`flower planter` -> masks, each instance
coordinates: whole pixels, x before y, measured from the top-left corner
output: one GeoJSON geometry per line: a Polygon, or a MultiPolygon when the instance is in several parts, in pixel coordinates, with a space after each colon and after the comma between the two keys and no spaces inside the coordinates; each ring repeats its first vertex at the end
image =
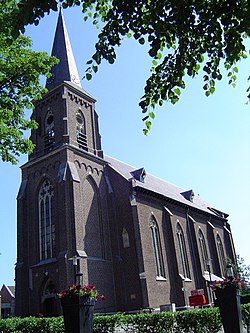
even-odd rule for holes
{"type": "Polygon", "coordinates": [[[242,333],[242,319],[240,301],[240,291],[234,287],[228,287],[223,289],[216,289],[215,292],[216,298],[215,302],[215,306],[219,307],[221,317],[224,330],[225,333],[242,333]]]}
{"type": "Polygon", "coordinates": [[[73,298],[61,298],[61,303],[63,311],[64,323],[65,329],[65,333],[92,333],[93,327],[93,319],[95,299],[94,297],[81,297],[77,296],[73,298]]]}

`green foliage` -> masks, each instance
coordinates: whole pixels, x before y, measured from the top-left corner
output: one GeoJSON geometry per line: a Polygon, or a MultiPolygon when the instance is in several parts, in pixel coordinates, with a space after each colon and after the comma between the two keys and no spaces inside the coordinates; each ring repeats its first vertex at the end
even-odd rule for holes
{"type": "Polygon", "coordinates": [[[51,332],[56,333],[64,333],[64,328],[63,317],[47,318],[28,317],[24,318],[14,317],[12,318],[0,320],[0,331],[3,333],[35,333],[39,332],[43,333],[47,333],[51,332]]]}
{"type": "Polygon", "coordinates": [[[248,329],[248,333],[249,332],[250,326],[250,303],[248,304],[246,304],[242,305],[242,316],[244,327],[245,325],[248,329]]]}
{"type": "Polygon", "coordinates": [[[191,332],[196,333],[215,333],[220,330],[222,326],[218,308],[211,308],[209,309],[199,309],[191,311],[185,311],[177,312],[175,317],[179,332],[187,333],[191,332]]]}
{"type": "Polygon", "coordinates": [[[244,260],[241,256],[237,255],[236,257],[236,261],[234,264],[234,268],[235,272],[241,279],[245,284],[245,286],[242,290],[241,295],[250,295],[250,265],[246,265],[244,262],[244,260]]]}
{"type": "Polygon", "coordinates": [[[126,317],[126,321],[127,327],[132,328],[132,332],[149,333],[159,333],[157,332],[166,333],[171,332],[173,327],[174,322],[174,318],[172,313],[168,312],[165,312],[161,313],[147,313],[132,315],[126,317]]]}
{"type": "Polygon", "coordinates": [[[234,264],[234,269],[236,274],[238,274],[241,279],[242,280],[246,283],[250,284],[250,265],[246,265],[243,258],[239,255],[237,255],[236,258],[236,262],[234,264]]]}
{"type": "Polygon", "coordinates": [[[95,316],[94,318],[93,329],[93,333],[114,333],[115,331],[116,325],[119,324],[120,320],[119,321],[120,315],[109,315],[107,316],[95,316]]]}
{"type": "Polygon", "coordinates": [[[96,46],[96,51],[89,62],[86,78],[91,80],[91,73],[96,71],[103,58],[112,64],[116,58],[115,47],[120,45],[125,37],[133,37],[140,45],[147,43],[149,56],[153,59],[151,75],[146,82],[145,93],[139,104],[143,113],[149,114],[144,119],[146,127],[144,131],[145,135],[150,130],[151,124],[149,112],[157,105],[163,105],[163,101],[170,101],[173,105],[180,99],[181,91],[186,87],[185,76],[195,77],[202,69],[204,82],[203,88],[206,96],[214,94],[217,80],[222,80],[221,68],[224,67],[227,73],[228,83],[235,87],[238,70],[236,63],[248,56],[244,43],[244,39],[250,36],[250,8],[248,0],[229,1],[225,0],[208,1],[200,0],[173,1],[165,0],[160,1],[138,0],[131,1],[127,0],[61,0],[55,1],[21,0],[19,5],[18,24],[17,28],[23,29],[26,24],[31,23],[38,24],[39,19],[51,10],[57,10],[57,5],[61,3],[64,8],[76,5],[81,5],[85,20],[91,18],[96,26],[102,26],[96,46]]]}
{"type": "Polygon", "coordinates": [[[13,35],[13,24],[15,17],[15,12],[17,8],[14,0],[2,0],[0,10],[0,155],[3,161],[7,161],[15,164],[20,153],[29,153],[33,150],[33,145],[31,141],[25,137],[25,130],[36,128],[36,123],[32,120],[26,119],[24,109],[33,109],[32,101],[41,97],[45,90],[39,83],[40,75],[48,75],[51,67],[57,60],[49,56],[43,52],[36,52],[30,49],[32,44],[30,38],[22,35],[16,36],[13,35]]]}

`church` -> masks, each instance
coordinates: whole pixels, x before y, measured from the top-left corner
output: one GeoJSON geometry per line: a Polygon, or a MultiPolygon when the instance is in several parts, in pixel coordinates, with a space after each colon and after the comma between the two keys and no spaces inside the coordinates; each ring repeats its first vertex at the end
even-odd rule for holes
{"type": "Polygon", "coordinates": [[[22,178],[17,198],[17,260],[15,269],[16,293],[16,316],[37,315],[41,313],[45,316],[56,316],[62,314],[58,293],[72,283],[95,284],[98,290],[106,296],[106,300],[97,302],[95,307],[97,312],[105,313],[138,311],[142,309],[159,309],[171,303],[183,309],[189,305],[189,297],[194,290],[203,290],[208,305],[213,301],[209,285],[212,279],[225,276],[226,261],[235,259],[234,245],[227,214],[211,206],[190,189],[182,189],[147,173],[144,167],[134,167],[105,154],[102,150],[97,113],[95,107],[96,100],[81,87],[80,81],[63,16],[60,11],[53,43],[52,54],[61,61],[51,69],[51,76],[46,83],[48,91],[41,100],[33,102],[35,107],[32,116],[39,126],[31,132],[31,138],[36,148],[21,168],[22,178]]]}

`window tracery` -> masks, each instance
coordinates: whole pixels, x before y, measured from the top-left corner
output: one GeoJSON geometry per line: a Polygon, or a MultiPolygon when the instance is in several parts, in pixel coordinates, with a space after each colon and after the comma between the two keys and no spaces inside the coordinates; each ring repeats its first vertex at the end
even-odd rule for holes
{"type": "Polygon", "coordinates": [[[177,237],[178,241],[179,249],[180,253],[181,261],[182,272],[181,272],[184,277],[190,279],[190,272],[188,260],[186,248],[184,236],[182,229],[179,223],[177,223],[176,228],[177,237]]]}
{"type": "Polygon", "coordinates": [[[76,134],[77,140],[79,147],[79,148],[84,149],[86,150],[87,146],[87,141],[86,128],[85,119],[82,113],[82,112],[78,111],[76,115],[76,134]]]}
{"type": "Polygon", "coordinates": [[[198,236],[199,242],[201,255],[202,263],[204,271],[208,271],[209,269],[208,265],[209,263],[207,249],[204,236],[200,228],[198,232],[198,236]]]}
{"type": "Polygon", "coordinates": [[[221,275],[224,275],[225,270],[225,266],[226,262],[225,257],[223,245],[220,237],[219,234],[217,234],[216,239],[217,246],[219,259],[220,267],[221,271],[221,275]]]}
{"type": "Polygon", "coordinates": [[[158,225],[156,219],[152,216],[149,222],[151,233],[153,248],[155,262],[156,272],[157,278],[166,278],[163,260],[162,251],[161,245],[159,232],[158,225]]]}
{"type": "Polygon", "coordinates": [[[39,230],[40,260],[44,260],[55,257],[55,228],[54,205],[54,191],[53,187],[49,181],[45,180],[40,189],[39,194],[39,230]]]}

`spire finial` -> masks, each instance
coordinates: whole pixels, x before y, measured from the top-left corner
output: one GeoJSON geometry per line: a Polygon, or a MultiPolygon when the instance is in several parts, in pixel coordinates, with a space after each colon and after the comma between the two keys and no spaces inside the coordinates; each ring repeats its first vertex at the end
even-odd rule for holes
{"type": "Polygon", "coordinates": [[[60,84],[64,81],[69,81],[81,87],[80,80],[73,53],[72,50],[69,38],[64,19],[61,6],[60,5],[57,24],[54,39],[52,51],[51,55],[57,57],[60,61],[58,64],[52,67],[51,72],[52,76],[47,80],[46,84],[46,88],[50,90],[60,84]]]}

